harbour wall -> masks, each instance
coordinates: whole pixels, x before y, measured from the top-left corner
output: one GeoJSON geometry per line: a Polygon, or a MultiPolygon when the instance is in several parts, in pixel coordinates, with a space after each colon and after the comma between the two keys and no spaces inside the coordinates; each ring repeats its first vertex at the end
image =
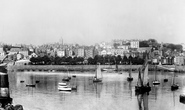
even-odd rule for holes
{"type": "MultiPolygon", "coordinates": [[[[96,65],[9,65],[8,68],[8,70],[13,71],[95,71],[96,69],[96,65]]],[[[118,71],[129,71],[131,67],[132,71],[137,71],[139,67],[143,66],[141,65],[131,65],[133,66],[127,65],[118,65],[118,71]]],[[[185,72],[185,67],[183,66],[176,66],[175,72],[185,72]]],[[[109,67],[115,68],[115,65],[109,66],[111,65],[101,65],[101,66],[102,69],[107,68],[111,68],[109,67]]],[[[149,71],[153,71],[155,70],[155,66],[153,65],[149,65],[149,71]]],[[[165,65],[165,67],[169,68],[173,68],[175,66],[173,65],[165,65]]],[[[168,71],[170,70],[160,69],[162,68],[157,68],[157,71],[163,71],[161,70],[168,71]]]]}

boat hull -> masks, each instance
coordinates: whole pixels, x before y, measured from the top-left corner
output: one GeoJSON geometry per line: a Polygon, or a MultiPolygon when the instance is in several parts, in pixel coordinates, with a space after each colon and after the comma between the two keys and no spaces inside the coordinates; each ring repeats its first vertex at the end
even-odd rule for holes
{"type": "Polygon", "coordinates": [[[62,82],[57,84],[60,86],[66,86],[67,84],[68,83],[64,83],[62,82]]]}
{"type": "Polygon", "coordinates": [[[127,77],[127,81],[133,81],[133,78],[131,77],[127,77]]]}
{"type": "Polygon", "coordinates": [[[168,82],[168,79],[164,79],[164,82],[168,82]]]}
{"type": "Polygon", "coordinates": [[[27,84],[26,87],[35,87],[35,85],[33,84],[27,84]]]}
{"type": "Polygon", "coordinates": [[[70,81],[71,78],[65,78],[63,79],[61,80],[63,81],[70,81]]]}
{"type": "Polygon", "coordinates": [[[106,68],[102,69],[102,71],[116,71],[116,69],[109,69],[106,68]]]}
{"type": "Polygon", "coordinates": [[[180,97],[179,101],[184,104],[185,104],[185,95],[180,95],[180,97]]]}
{"type": "Polygon", "coordinates": [[[171,86],[171,90],[173,91],[178,89],[180,87],[178,85],[174,84],[171,86]]]}
{"type": "Polygon", "coordinates": [[[61,91],[71,91],[73,89],[69,87],[58,87],[58,90],[61,91]]]}
{"type": "Polygon", "coordinates": [[[151,91],[151,87],[149,86],[135,86],[135,90],[136,94],[142,94],[147,93],[151,91]]]}
{"type": "Polygon", "coordinates": [[[159,85],[161,83],[159,81],[155,80],[154,82],[153,80],[153,85],[159,85]]]}
{"type": "Polygon", "coordinates": [[[102,82],[102,79],[93,79],[93,82],[102,82]]]}

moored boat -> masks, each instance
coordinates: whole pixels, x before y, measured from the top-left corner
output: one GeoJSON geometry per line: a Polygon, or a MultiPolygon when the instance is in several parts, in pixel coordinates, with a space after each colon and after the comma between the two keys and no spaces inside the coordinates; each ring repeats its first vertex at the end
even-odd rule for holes
{"type": "Polygon", "coordinates": [[[36,85],[34,84],[26,84],[26,87],[36,87],[36,85]]]}
{"type": "Polygon", "coordinates": [[[157,80],[154,80],[153,83],[153,85],[159,85],[161,83],[157,80]]]}
{"type": "Polygon", "coordinates": [[[132,67],[131,61],[130,64],[130,68],[129,73],[129,77],[127,77],[127,81],[133,81],[133,78],[131,74],[132,70],[131,65],[132,67]]]}
{"type": "Polygon", "coordinates": [[[68,84],[64,82],[61,82],[57,84],[60,86],[66,86],[68,84]]]}
{"type": "Polygon", "coordinates": [[[168,78],[167,80],[165,77],[164,82],[168,82],[168,78]]]}
{"type": "Polygon", "coordinates": [[[171,90],[173,91],[178,89],[179,87],[179,85],[175,83],[175,76],[176,78],[175,74],[176,73],[174,73],[172,81],[171,90]]]}
{"type": "Polygon", "coordinates": [[[65,86],[59,86],[58,89],[60,91],[71,91],[73,89],[71,87],[65,86]]]}
{"type": "Polygon", "coordinates": [[[151,91],[151,87],[149,86],[148,75],[148,61],[146,56],[145,65],[144,63],[143,68],[139,68],[138,81],[136,87],[135,85],[135,90],[136,94],[140,94],[147,93],[151,91]],[[144,71],[141,78],[141,75],[142,71],[144,68],[144,71]]]}
{"type": "Polygon", "coordinates": [[[160,83],[157,79],[157,75],[156,77],[157,73],[157,66],[155,66],[155,78],[153,82],[153,85],[159,85],[160,83]]]}
{"type": "Polygon", "coordinates": [[[179,101],[184,104],[185,104],[185,94],[181,94],[179,97],[179,101]]]}
{"type": "Polygon", "coordinates": [[[102,82],[102,75],[100,65],[101,64],[97,65],[96,74],[95,72],[95,77],[93,78],[93,82],[102,82]]]}

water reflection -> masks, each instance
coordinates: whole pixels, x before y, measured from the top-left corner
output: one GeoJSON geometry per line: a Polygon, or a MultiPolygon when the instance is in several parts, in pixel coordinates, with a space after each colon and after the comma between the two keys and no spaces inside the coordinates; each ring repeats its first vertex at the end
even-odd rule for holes
{"type": "Polygon", "coordinates": [[[129,89],[130,97],[132,100],[132,82],[131,81],[127,82],[129,83],[129,89]]]}
{"type": "Polygon", "coordinates": [[[101,94],[103,83],[93,83],[93,89],[95,89],[96,97],[100,98],[101,96],[101,94]]]}
{"type": "MultiPolygon", "coordinates": [[[[10,83],[11,95],[14,100],[14,103],[19,103],[23,105],[27,110],[38,110],[36,109],[45,110],[59,110],[62,108],[66,110],[73,110],[71,109],[80,110],[95,110],[93,109],[100,110],[118,110],[122,109],[127,110],[146,110],[150,109],[151,110],[162,109],[175,110],[173,109],[181,110],[185,109],[185,104],[179,103],[179,95],[184,92],[185,85],[184,81],[185,77],[185,74],[179,73],[177,78],[176,76],[176,82],[179,83],[180,87],[176,92],[172,92],[170,88],[171,86],[172,80],[165,82],[161,81],[165,78],[172,78],[173,73],[168,73],[166,72],[162,73],[158,72],[157,77],[161,82],[161,84],[157,86],[152,86],[152,89],[149,95],[145,94],[141,95],[135,95],[135,86],[137,83],[137,78],[138,74],[133,72],[131,76],[135,79],[131,82],[128,82],[127,79],[128,74],[126,72],[122,72],[122,74],[114,73],[103,73],[103,83],[93,83],[92,78],[94,76],[94,72],[71,72],[71,74],[75,74],[77,76],[71,78],[70,85],[78,85],[77,91],[68,92],[62,91],[58,91],[58,83],[63,81],[61,80],[66,76],[66,72],[52,72],[48,73],[44,72],[16,72],[9,74],[10,83]],[[25,85],[29,83],[33,83],[36,85],[35,88],[27,87],[25,85]],[[20,83],[21,79],[25,81],[24,83],[20,83]],[[38,79],[39,83],[35,83],[38,79]]],[[[149,79],[151,85],[155,77],[153,72],[149,72],[149,79]]]]}
{"type": "Polygon", "coordinates": [[[148,110],[148,93],[144,93],[146,94],[140,94],[136,95],[137,97],[138,104],[139,106],[139,110],[148,110]]]}

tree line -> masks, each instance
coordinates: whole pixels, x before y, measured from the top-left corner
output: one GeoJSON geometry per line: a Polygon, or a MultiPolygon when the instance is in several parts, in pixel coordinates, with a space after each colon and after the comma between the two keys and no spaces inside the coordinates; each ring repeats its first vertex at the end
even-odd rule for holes
{"type": "Polygon", "coordinates": [[[117,64],[118,65],[123,65],[121,64],[127,65],[131,63],[135,65],[139,65],[144,63],[144,58],[140,58],[139,56],[133,57],[130,55],[129,57],[125,56],[121,57],[120,55],[116,56],[112,56],[108,55],[104,56],[100,55],[97,55],[93,58],[89,57],[88,59],[84,59],[83,57],[69,57],[71,56],[67,57],[50,57],[46,55],[42,57],[32,57],[30,60],[32,65],[94,65],[98,63],[102,64],[103,65],[113,65],[117,64]]]}

